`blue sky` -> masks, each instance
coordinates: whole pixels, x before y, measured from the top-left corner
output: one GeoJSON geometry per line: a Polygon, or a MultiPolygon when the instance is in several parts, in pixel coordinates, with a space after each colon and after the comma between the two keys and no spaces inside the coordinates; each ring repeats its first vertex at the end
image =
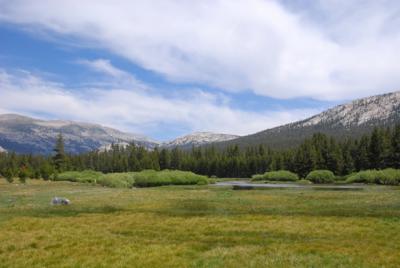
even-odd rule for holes
{"type": "Polygon", "coordinates": [[[396,1],[382,1],[379,6],[376,1],[265,1],[261,0],[239,1],[200,1],[189,4],[179,1],[86,1],[82,3],[78,1],[0,1],[0,113],[18,113],[46,119],[64,119],[91,122],[146,135],[158,140],[166,140],[195,131],[209,131],[245,135],[304,118],[340,103],[356,98],[398,90],[400,55],[397,51],[400,46],[399,20],[400,6],[396,1]]]}

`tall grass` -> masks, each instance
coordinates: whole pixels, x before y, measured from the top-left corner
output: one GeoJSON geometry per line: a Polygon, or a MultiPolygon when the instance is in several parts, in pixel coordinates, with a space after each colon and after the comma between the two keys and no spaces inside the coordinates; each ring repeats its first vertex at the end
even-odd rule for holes
{"type": "Polygon", "coordinates": [[[164,170],[159,172],[152,170],[146,170],[135,174],[135,179],[134,186],[139,187],[149,187],[167,185],[196,185],[194,184],[203,185],[209,183],[205,176],[198,175],[191,172],[174,170],[175,171],[169,170],[164,170]]]}
{"type": "Polygon", "coordinates": [[[299,179],[298,175],[289,171],[283,170],[278,170],[280,171],[275,171],[267,172],[263,174],[257,174],[252,176],[252,181],[268,180],[271,181],[295,181],[299,180],[299,179]]]}
{"type": "Polygon", "coordinates": [[[53,175],[51,180],[58,181],[67,181],[85,183],[97,183],[98,181],[104,174],[100,172],[98,172],[91,170],[86,170],[84,171],[69,171],[53,175]]]}
{"type": "Polygon", "coordinates": [[[135,173],[133,172],[126,172],[124,173],[113,173],[105,174],[99,178],[100,179],[96,182],[99,184],[106,187],[119,188],[129,188],[133,187],[135,180],[135,173]]]}
{"type": "Polygon", "coordinates": [[[228,187],[198,187],[194,186],[145,189],[133,192],[127,189],[87,187],[83,184],[76,184],[30,180],[26,184],[17,187],[0,178],[0,267],[14,268],[31,267],[211,267],[400,267],[400,228],[399,191],[369,187],[364,191],[312,191],[300,188],[295,190],[271,189],[267,192],[258,190],[234,192],[228,187]],[[55,194],[71,199],[71,205],[60,207],[48,204],[55,194]]]}
{"type": "Polygon", "coordinates": [[[396,169],[385,169],[383,170],[369,170],[361,171],[352,175],[347,178],[346,182],[349,183],[366,183],[371,184],[394,185],[400,185],[400,170],[396,169]]]}
{"type": "Polygon", "coordinates": [[[129,188],[134,186],[139,187],[149,187],[167,185],[183,185],[208,184],[208,179],[204,176],[197,175],[191,172],[170,170],[157,171],[151,170],[147,170],[139,172],[114,173],[102,174],[104,173],[88,170],[83,171],[69,171],[53,176],[53,180],[58,181],[67,181],[85,183],[95,183],[103,186],[117,188],[129,188]]]}

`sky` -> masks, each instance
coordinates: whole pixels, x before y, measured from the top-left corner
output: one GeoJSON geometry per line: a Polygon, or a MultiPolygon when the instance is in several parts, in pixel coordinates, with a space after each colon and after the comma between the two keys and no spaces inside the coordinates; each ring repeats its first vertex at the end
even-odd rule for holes
{"type": "Polygon", "coordinates": [[[143,134],[157,140],[163,141],[196,131],[202,131],[246,135],[305,118],[338,104],[357,98],[400,90],[400,2],[381,0],[210,0],[194,1],[172,0],[113,0],[58,1],[48,0],[0,0],[0,113],[16,113],[44,119],[60,119],[96,123],[134,133],[143,134]]]}

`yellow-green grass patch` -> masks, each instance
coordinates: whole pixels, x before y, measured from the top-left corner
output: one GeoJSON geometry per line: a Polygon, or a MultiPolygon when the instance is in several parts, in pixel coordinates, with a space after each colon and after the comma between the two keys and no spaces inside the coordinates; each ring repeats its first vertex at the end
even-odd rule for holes
{"type": "Polygon", "coordinates": [[[30,180],[26,185],[8,184],[1,179],[0,184],[0,267],[245,267],[400,267],[400,189],[395,187],[370,187],[363,191],[316,191],[304,189],[233,191],[229,188],[214,186],[171,186],[141,189],[119,189],[65,182],[46,182],[30,180]],[[70,206],[51,206],[50,201],[53,196],[67,197],[73,202],[70,206]]]}

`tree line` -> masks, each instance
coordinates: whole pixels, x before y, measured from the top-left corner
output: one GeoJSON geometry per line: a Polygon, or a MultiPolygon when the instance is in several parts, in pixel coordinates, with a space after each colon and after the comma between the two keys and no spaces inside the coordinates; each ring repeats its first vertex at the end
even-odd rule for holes
{"type": "Polygon", "coordinates": [[[29,155],[20,155],[13,153],[0,153],[0,174],[11,181],[13,177],[28,178],[26,177],[47,179],[53,174],[68,170],[84,170],[91,169],[105,173],[139,171],[148,169],[159,170],[169,169],[191,171],[198,174],[221,177],[249,177],[254,174],[260,174],[267,171],[282,170],[288,170],[297,174],[301,177],[305,177],[311,170],[324,169],[330,170],[339,176],[344,176],[357,171],[369,169],[400,168],[400,124],[392,128],[375,128],[372,132],[357,139],[349,138],[342,140],[338,140],[318,132],[295,148],[284,150],[273,150],[262,145],[242,149],[236,145],[221,149],[217,149],[213,147],[196,148],[194,147],[190,150],[156,148],[152,150],[147,150],[143,147],[134,144],[124,147],[112,145],[110,150],[104,151],[94,151],[75,155],[65,154],[62,135],[59,136],[52,156],[29,155]]]}

